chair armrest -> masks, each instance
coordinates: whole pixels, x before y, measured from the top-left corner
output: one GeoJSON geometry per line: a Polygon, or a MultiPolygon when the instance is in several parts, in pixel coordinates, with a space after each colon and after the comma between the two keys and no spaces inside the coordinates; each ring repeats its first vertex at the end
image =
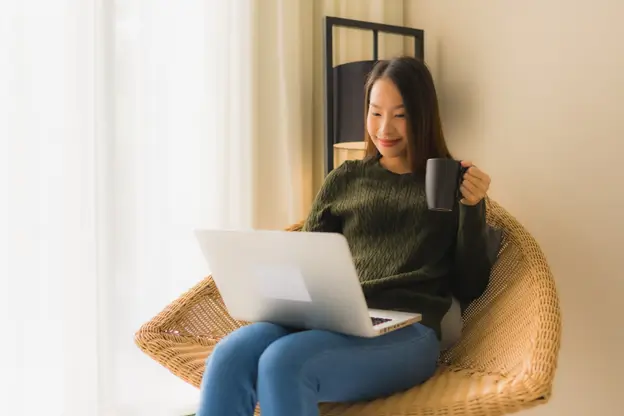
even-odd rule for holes
{"type": "MultiPolygon", "coordinates": [[[[199,387],[207,358],[217,343],[230,332],[248,323],[235,320],[229,314],[213,279],[209,276],[171,303],[162,311],[139,329],[135,335],[135,343],[142,351],[168,369],[175,375],[194,386],[199,387]]],[[[304,222],[300,222],[287,228],[286,231],[300,231],[304,222]]]]}
{"type": "Polygon", "coordinates": [[[488,223],[506,230],[498,260],[492,271],[489,285],[485,293],[470,305],[464,315],[464,328],[462,340],[442,356],[442,362],[452,367],[466,369],[485,374],[499,374],[521,389],[523,396],[528,399],[547,398],[550,394],[556,368],[561,339],[561,319],[559,302],[554,280],[543,253],[535,240],[511,215],[494,202],[490,201],[488,223]]]}
{"type": "Polygon", "coordinates": [[[304,221],[300,221],[300,222],[294,224],[285,229],[285,231],[301,231],[303,227],[304,223],[304,221]]]}
{"type": "Polygon", "coordinates": [[[228,313],[212,277],[207,277],[169,305],[162,311],[138,330],[135,335],[135,343],[142,351],[182,379],[198,387],[200,383],[206,358],[220,339],[245,323],[233,319],[228,313]]]}

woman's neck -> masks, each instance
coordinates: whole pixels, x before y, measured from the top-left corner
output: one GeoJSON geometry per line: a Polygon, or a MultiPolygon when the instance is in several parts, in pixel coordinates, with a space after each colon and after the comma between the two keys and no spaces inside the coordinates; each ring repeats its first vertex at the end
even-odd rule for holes
{"type": "Polygon", "coordinates": [[[390,158],[382,156],[379,161],[382,167],[394,173],[398,174],[402,174],[411,173],[412,171],[411,167],[407,159],[407,158],[399,156],[390,158]]]}

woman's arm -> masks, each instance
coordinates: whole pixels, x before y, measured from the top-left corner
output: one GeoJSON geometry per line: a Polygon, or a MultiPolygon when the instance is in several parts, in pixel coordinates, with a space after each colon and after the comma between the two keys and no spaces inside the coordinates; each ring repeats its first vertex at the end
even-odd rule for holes
{"type": "Polygon", "coordinates": [[[487,287],[492,266],[488,253],[486,211],[485,199],[473,206],[458,203],[459,216],[455,256],[455,270],[452,274],[451,288],[454,296],[462,302],[469,302],[481,296],[487,287]]]}
{"type": "Polygon", "coordinates": [[[325,179],[313,202],[309,213],[301,231],[316,232],[341,232],[342,228],[341,219],[333,214],[332,206],[337,196],[343,189],[343,180],[347,162],[345,162],[330,172],[325,179]]]}

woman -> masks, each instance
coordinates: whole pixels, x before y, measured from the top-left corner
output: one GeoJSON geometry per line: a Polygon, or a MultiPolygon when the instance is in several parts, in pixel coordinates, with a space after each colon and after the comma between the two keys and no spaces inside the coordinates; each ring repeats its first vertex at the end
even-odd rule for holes
{"type": "Polygon", "coordinates": [[[361,338],[320,330],[297,331],[269,323],[257,323],[238,329],[218,343],[207,362],[201,389],[200,416],[251,416],[258,400],[264,416],[318,416],[318,402],[366,400],[388,395],[421,384],[434,374],[439,353],[440,323],[454,296],[461,301],[468,302],[480,296],[487,286],[491,267],[486,250],[485,196],[490,184],[490,177],[469,162],[461,162],[467,169],[461,189],[462,198],[452,212],[428,211],[424,188],[425,166],[428,158],[451,158],[443,136],[433,78],[423,62],[414,58],[403,57],[377,63],[366,85],[368,157],[360,161],[349,161],[334,169],[327,177],[313,204],[302,230],[342,233],[348,241],[369,307],[418,312],[424,317],[421,322],[376,338],[361,338]]]}

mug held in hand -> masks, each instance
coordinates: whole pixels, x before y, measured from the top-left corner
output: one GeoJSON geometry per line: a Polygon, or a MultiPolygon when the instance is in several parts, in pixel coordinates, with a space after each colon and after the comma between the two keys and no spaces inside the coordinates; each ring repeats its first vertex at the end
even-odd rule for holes
{"type": "Polygon", "coordinates": [[[446,158],[433,158],[427,160],[425,186],[428,208],[433,211],[452,211],[455,203],[461,199],[460,186],[467,168],[462,167],[460,161],[446,158]]]}

